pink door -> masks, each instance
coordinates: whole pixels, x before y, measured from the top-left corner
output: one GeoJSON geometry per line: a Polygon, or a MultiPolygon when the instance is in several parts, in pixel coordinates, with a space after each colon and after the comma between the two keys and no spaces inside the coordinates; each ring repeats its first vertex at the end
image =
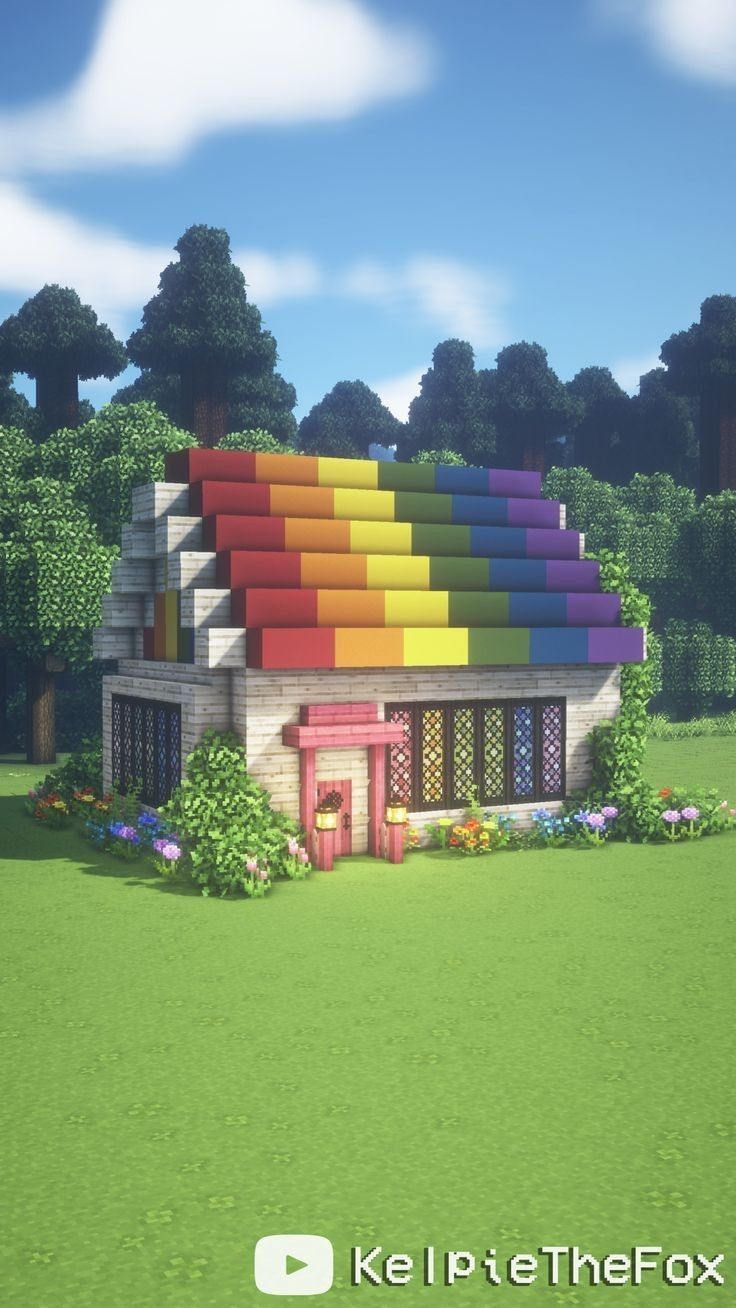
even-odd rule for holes
{"type": "Polygon", "coordinates": [[[338,811],[338,820],[336,833],[335,856],[351,855],[352,851],[352,805],[351,782],[348,778],[344,780],[318,780],[317,785],[317,806],[330,795],[336,795],[340,797],[340,805],[338,811]]]}

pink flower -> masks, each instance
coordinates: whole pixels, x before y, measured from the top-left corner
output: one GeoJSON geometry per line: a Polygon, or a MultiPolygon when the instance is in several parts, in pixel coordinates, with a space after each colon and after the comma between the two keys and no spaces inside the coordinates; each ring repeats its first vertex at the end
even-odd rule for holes
{"type": "Polygon", "coordinates": [[[720,803],[719,808],[724,809],[728,808],[728,801],[724,800],[720,803]]]}
{"type": "Polygon", "coordinates": [[[699,811],[695,806],[685,806],[681,811],[682,818],[689,821],[694,821],[700,816],[699,811]]]}
{"type": "Polygon", "coordinates": [[[260,880],[264,881],[268,879],[268,871],[265,869],[258,869],[258,876],[260,880]]]}
{"type": "Polygon", "coordinates": [[[619,810],[613,806],[604,806],[601,810],[604,817],[609,820],[615,819],[619,815],[619,810]]]}
{"type": "Polygon", "coordinates": [[[289,856],[296,857],[299,851],[299,844],[295,838],[292,837],[288,839],[287,848],[289,856]]]}
{"type": "Polygon", "coordinates": [[[595,812],[588,814],[586,820],[586,824],[593,829],[602,829],[605,825],[605,815],[601,812],[595,812]]]}
{"type": "Polygon", "coordinates": [[[256,859],[251,858],[246,861],[246,868],[247,872],[254,876],[258,871],[258,864],[256,859]]]}
{"type": "Polygon", "coordinates": [[[303,864],[309,863],[309,855],[305,849],[301,848],[298,855],[299,861],[303,864]]]}
{"type": "Polygon", "coordinates": [[[165,842],[161,850],[162,857],[168,861],[177,861],[181,855],[181,850],[179,846],[172,842],[165,842]]]}
{"type": "Polygon", "coordinates": [[[681,814],[678,810],[667,809],[661,815],[663,820],[670,824],[674,824],[680,821],[681,814]]]}

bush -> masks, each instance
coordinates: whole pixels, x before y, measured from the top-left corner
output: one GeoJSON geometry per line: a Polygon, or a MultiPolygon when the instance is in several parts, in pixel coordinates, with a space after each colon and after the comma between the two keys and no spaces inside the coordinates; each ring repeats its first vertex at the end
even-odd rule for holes
{"type": "Polygon", "coordinates": [[[231,893],[260,894],[274,878],[295,876],[308,865],[298,854],[298,824],[270,808],[270,796],[247,773],[245,750],[233,733],[222,734],[211,730],[206,732],[187,761],[187,774],[163,810],[167,820],[176,831],[184,850],[184,864],[205,895],[215,891],[223,897],[231,893]]]}
{"type": "Polygon", "coordinates": [[[231,432],[222,437],[217,444],[216,449],[239,451],[251,451],[271,453],[287,453],[295,452],[278,440],[268,432],[262,429],[253,429],[240,432],[231,432]]]}
{"type": "Polygon", "coordinates": [[[648,723],[649,738],[671,740],[711,736],[736,735],[736,711],[707,717],[699,717],[686,721],[672,721],[663,714],[651,714],[648,723]]]}
{"type": "Polygon", "coordinates": [[[665,625],[662,637],[661,660],[661,693],[665,704],[673,709],[677,717],[688,718],[697,716],[719,699],[733,698],[736,693],[736,640],[732,637],[716,634],[708,623],[695,621],[672,620],[665,625]]]}
{"type": "Polygon", "coordinates": [[[38,789],[41,794],[47,796],[53,793],[58,793],[65,802],[70,802],[74,793],[89,788],[97,795],[102,794],[102,742],[100,737],[83,741],[77,751],[71,754],[65,762],[48,773],[38,789]]]}

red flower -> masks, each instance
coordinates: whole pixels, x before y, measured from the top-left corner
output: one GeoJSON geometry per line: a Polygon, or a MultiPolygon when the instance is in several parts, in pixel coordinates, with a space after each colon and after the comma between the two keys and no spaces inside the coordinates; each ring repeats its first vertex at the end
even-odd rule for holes
{"type": "Polygon", "coordinates": [[[659,797],[664,799],[669,798],[672,794],[672,788],[662,788],[658,793],[659,797]]]}

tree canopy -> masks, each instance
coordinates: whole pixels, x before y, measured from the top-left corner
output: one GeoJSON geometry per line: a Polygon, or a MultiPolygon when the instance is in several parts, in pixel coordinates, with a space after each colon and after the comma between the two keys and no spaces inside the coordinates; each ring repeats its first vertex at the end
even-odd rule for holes
{"type": "Polygon", "coordinates": [[[180,259],[169,264],[161,274],[158,292],[143,309],[142,326],[132,333],[127,344],[131,360],[140,367],[165,376],[179,376],[185,424],[205,444],[213,445],[227,432],[227,383],[236,376],[257,377],[272,373],[277,359],[275,338],[262,327],[260,311],[247,300],[245,277],[232,260],[227,231],[199,224],[188,228],[175,245],[180,259]]]}
{"type": "Polygon", "coordinates": [[[367,457],[370,445],[374,443],[389,446],[395,444],[401,431],[401,424],[373,391],[362,381],[340,381],[310,411],[299,424],[299,446],[306,453],[348,458],[367,457]]]}
{"type": "Polygon", "coordinates": [[[629,421],[630,397],[619,385],[608,368],[591,366],[581,369],[566,386],[567,393],[581,404],[580,414],[574,429],[574,464],[587,468],[595,477],[615,481],[623,479],[619,469],[621,458],[621,447],[629,421]]]}
{"type": "Polygon", "coordinates": [[[422,376],[419,395],[410,403],[408,421],[399,441],[397,453],[401,459],[410,459],[421,450],[444,449],[453,450],[468,462],[482,465],[490,461],[495,447],[495,431],[476,372],[474,351],[468,342],[452,338],[439,343],[433,352],[431,367],[422,376]]]}
{"type": "Polygon", "coordinates": [[[701,408],[700,454],[700,491],[703,496],[723,489],[736,489],[736,297],[729,295],[713,295],[702,302],[699,321],[686,330],[675,333],[663,343],[660,356],[667,368],[667,383],[678,394],[698,397],[701,408]]]}
{"type": "Polygon", "coordinates": [[[175,427],[150,402],[131,405],[107,405],[89,422],[79,429],[62,429],[51,436],[38,450],[39,467],[44,475],[57,478],[72,488],[81,504],[85,505],[104,542],[111,545],[119,545],[122,525],[130,521],[132,490],[134,486],[165,479],[165,457],[167,453],[189,447],[195,443],[191,434],[175,427]]]}
{"type": "Polygon", "coordinates": [[[36,403],[44,433],[65,426],[77,426],[79,421],[78,381],[103,376],[112,379],[122,371],[128,361],[124,348],[106,325],[99,323],[95,311],[88,305],[83,305],[75,290],[54,284],[45,286],[0,325],[0,371],[25,374],[36,380],[36,403]]]}
{"type": "Polygon", "coordinates": [[[539,344],[522,341],[504,348],[498,353],[495,370],[488,370],[479,374],[498,433],[497,447],[503,463],[509,466],[541,471],[545,470],[545,449],[547,442],[573,430],[583,411],[582,402],[565,387],[547,361],[547,351],[539,344]]]}
{"type": "Polygon", "coordinates": [[[25,482],[10,511],[3,516],[0,538],[0,632],[27,661],[27,695],[29,726],[27,750],[30,761],[46,762],[55,760],[54,659],[83,665],[91,656],[90,630],[100,622],[102,596],[109,590],[112,561],[118,551],[101,543],[85,509],[75,499],[72,487],[48,477],[35,477],[25,482]]]}

